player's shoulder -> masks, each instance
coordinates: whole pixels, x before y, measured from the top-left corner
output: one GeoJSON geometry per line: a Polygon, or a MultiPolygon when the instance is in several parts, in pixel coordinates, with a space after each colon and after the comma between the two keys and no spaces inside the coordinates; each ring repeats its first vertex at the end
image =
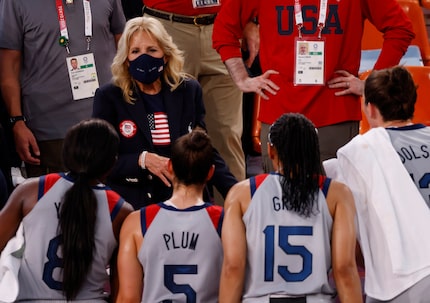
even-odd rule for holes
{"type": "Polygon", "coordinates": [[[349,187],[345,184],[339,181],[335,180],[331,180],[330,184],[326,198],[327,203],[330,209],[332,210],[338,207],[354,207],[354,200],[352,192],[349,187]]]}
{"type": "Polygon", "coordinates": [[[350,193],[351,191],[349,187],[344,183],[338,180],[332,179],[330,179],[329,190],[330,191],[334,193],[339,195],[341,194],[350,193]]]}

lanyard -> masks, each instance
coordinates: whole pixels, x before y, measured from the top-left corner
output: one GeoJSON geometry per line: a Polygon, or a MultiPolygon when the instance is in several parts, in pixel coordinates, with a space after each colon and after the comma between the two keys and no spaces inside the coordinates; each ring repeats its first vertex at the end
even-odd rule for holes
{"type": "MultiPolygon", "coordinates": [[[[318,38],[321,38],[322,29],[324,28],[325,24],[326,16],[327,14],[328,0],[320,0],[320,9],[318,23],[319,31],[318,38]]],[[[302,13],[300,0],[295,0],[294,8],[295,14],[296,25],[297,25],[299,32],[299,38],[302,38],[301,30],[303,27],[303,17],[302,13]]]]}
{"type": "MultiPolygon", "coordinates": [[[[69,38],[66,20],[64,12],[64,8],[62,0],[56,0],[56,6],[61,36],[59,40],[60,45],[65,47],[68,53],[70,54],[70,51],[68,47],[69,43],[69,38]]],[[[87,52],[90,48],[90,43],[92,35],[92,18],[90,2],[89,0],[82,0],[83,4],[84,11],[85,33],[87,44],[87,52]]]]}

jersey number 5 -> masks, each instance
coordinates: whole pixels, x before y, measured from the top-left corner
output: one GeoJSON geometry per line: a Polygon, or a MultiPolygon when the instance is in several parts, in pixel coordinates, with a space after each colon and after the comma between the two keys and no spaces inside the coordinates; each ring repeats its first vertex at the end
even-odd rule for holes
{"type": "MultiPolygon", "coordinates": [[[[279,237],[278,246],[288,255],[299,255],[303,261],[303,266],[301,271],[297,272],[290,272],[287,266],[278,265],[278,274],[287,282],[297,282],[304,281],[312,272],[312,253],[304,246],[291,245],[289,242],[289,236],[313,236],[313,228],[310,226],[279,226],[279,237]]],[[[264,229],[265,239],[265,250],[264,275],[265,281],[273,281],[274,277],[275,257],[275,226],[269,225],[264,229]]]]}
{"type": "MultiPolygon", "coordinates": [[[[188,284],[176,284],[174,281],[174,275],[179,274],[198,274],[198,269],[197,265],[164,265],[164,284],[171,292],[176,294],[181,293],[185,294],[187,303],[196,303],[196,293],[194,289],[188,284]]],[[[171,300],[166,300],[162,303],[169,303],[174,302],[171,300]]]]}

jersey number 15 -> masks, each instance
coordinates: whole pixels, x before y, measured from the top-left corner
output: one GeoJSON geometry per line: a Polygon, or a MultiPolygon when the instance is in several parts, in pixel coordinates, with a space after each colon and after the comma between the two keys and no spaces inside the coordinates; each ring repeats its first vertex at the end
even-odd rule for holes
{"type": "MultiPolygon", "coordinates": [[[[278,274],[287,282],[297,282],[304,281],[312,272],[312,254],[305,246],[297,245],[291,245],[289,241],[290,236],[313,236],[313,226],[279,226],[279,237],[278,246],[288,255],[297,255],[301,257],[303,261],[303,265],[301,271],[297,272],[290,272],[287,266],[283,266],[281,265],[277,266],[278,274]]],[[[264,229],[265,239],[265,246],[264,279],[266,281],[273,281],[274,277],[275,259],[275,226],[269,225],[264,229]]]]}

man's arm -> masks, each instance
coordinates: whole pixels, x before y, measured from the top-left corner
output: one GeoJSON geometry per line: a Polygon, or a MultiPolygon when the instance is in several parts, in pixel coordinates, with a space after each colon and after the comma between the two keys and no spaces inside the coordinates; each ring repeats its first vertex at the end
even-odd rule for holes
{"type": "MultiPolygon", "coordinates": [[[[21,52],[17,50],[5,49],[0,49],[0,85],[2,94],[9,116],[22,116],[23,114],[21,103],[20,68],[21,70],[21,52]]],[[[22,160],[28,163],[38,165],[41,161],[37,158],[40,154],[39,149],[34,136],[30,129],[28,129],[24,121],[20,120],[15,123],[13,127],[13,131],[15,139],[16,150],[22,160]]]]}
{"type": "Polygon", "coordinates": [[[272,95],[276,95],[278,90],[280,89],[274,82],[270,80],[270,75],[274,74],[278,74],[278,72],[274,70],[268,70],[261,75],[256,77],[250,77],[245,67],[245,63],[243,62],[242,58],[230,58],[224,62],[233,80],[240,90],[244,92],[254,92],[260,95],[264,99],[269,99],[269,93],[272,95]]]}
{"type": "Polygon", "coordinates": [[[332,239],[332,265],[334,278],[341,302],[362,302],[361,283],[359,278],[355,255],[356,249],[356,233],[355,222],[356,214],[354,202],[352,194],[347,186],[332,180],[327,197],[328,206],[333,218],[332,239]]]}
{"type": "Polygon", "coordinates": [[[254,0],[247,0],[246,5],[242,5],[242,0],[227,0],[223,2],[214,24],[212,39],[213,46],[220,55],[222,60],[225,64],[233,80],[241,91],[246,92],[255,92],[265,99],[269,98],[266,93],[275,94],[279,87],[269,79],[270,75],[278,72],[271,70],[267,71],[262,75],[254,78],[250,78],[246,69],[245,64],[242,59],[241,46],[242,38],[246,35],[245,40],[248,40],[247,48],[254,53],[250,55],[255,57],[257,38],[251,24],[252,20],[257,14],[258,1],[254,0]]]}
{"type": "Polygon", "coordinates": [[[255,20],[246,24],[243,31],[242,51],[248,51],[249,57],[245,61],[246,66],[249,68],[251,67],[255,59],[258,54],[260,45],[259,26],[256,22],[257,22],[257,17],[254,17],[255,20]]]}
{"type": "Polygon", "coordinates": [[[398,64],[403,56],[406,52],[411,42],[415,36],[412,24],[399,4],[396,0],[377,1],[371,0],[363,0],[363,13],[376,28],[383,33],[384,39],[383,47],[376,63],[375,64],[374,69],[380,69],[390,67],[398,64]]]}
{"type": "Polygon", "coordinates": [[[116,34],[114,35],[115,43],[116,48],[118,48],[118,43],[122,35],[123,34],[116,34]]]}

